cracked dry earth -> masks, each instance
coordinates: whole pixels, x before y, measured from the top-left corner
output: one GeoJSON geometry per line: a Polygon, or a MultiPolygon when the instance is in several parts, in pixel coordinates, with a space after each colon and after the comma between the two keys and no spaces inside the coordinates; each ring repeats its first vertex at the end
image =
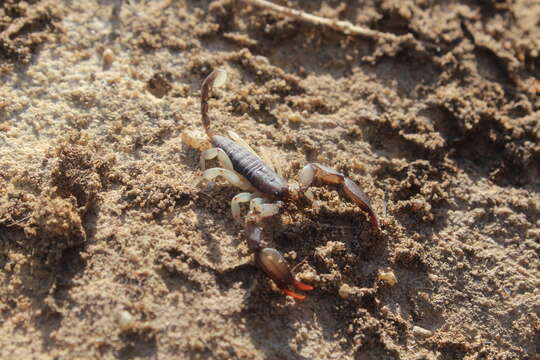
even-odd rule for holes
{"type": "Polygon", "coordinates": [[[131,359],[540,359],[540,57],[540,3],[532,0],[468,0],[280,1],[276,3],[327,18],[343,20],[385,33],[414,36],[417,45],[354,36],[287,17],[240,0],[103,1],[4,0],[0,6],[0,358],[70,359],[75,358],[131,359]],[[232,220],[228,201],[239,191],[224,182],[203,183],[198,165],[199,151],[182,142],[182,133],[201,131],[199,100],[201,80],[216,66],[225,66],[230,80],[209,102],[217,131],[235,130],[257,150],[265,149],[279,157],[284,176],[293,179],[305,163],[317,161],[335,168],[355,180],[368,194],[385,225],[374,233],[364,213],[345,200],[339,187],[314,188],[314,203],[288,206],[265,226],[265,239],[284,254],[302,280],[316,287],[302,303],[281,295],[252,264],[241,226],[232,220]]]}

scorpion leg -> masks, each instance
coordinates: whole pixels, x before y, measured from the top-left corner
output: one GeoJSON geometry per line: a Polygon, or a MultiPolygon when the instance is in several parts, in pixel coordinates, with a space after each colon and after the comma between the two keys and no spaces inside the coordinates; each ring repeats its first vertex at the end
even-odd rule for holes
{"type": "Polygon", "coordinates": [[[301,185],[304,190],[311,185],[316,178],[326,184],[341,184],[347,197],[352,201],[359,206],[361,210],[367,212],[373,229],[378,231],[379,227],[379,222],[377,217],[372,208],[370,200],[366,194],[360,189],[360,187],[349,178],[329,167],[316,163],[310,163],[301,170],[299,177],[301,185]]]}
{"type": "Polygon", "coordinates": [[[247,192],[243,192],[236,195],[231,201],[231,209],[233,217],[235,220],[239,221],[241,220],[240,215],[240,203],[249,202],[256,197],[256,194],[251,193],[247,192]]]}
{"type": "Polygon", "coordinates": [[[256,216],[260,219],[273,216],[277,214],[282,206],[282,202],[278,202],[269,204],[265,203],[265,199],[258,197],[254,197],[250,202],[250,214],[257,214],[256,216]]]}
{"type": "MultiPolygon", "coordinates": [[[[262,229],[258,223],[266,214],[255,214],[250,211],[246,224],[245,230],[249,249],[255,254],[255,262],[265,273],[269,278],[273,280],[280,290],[285,294],[299,300],[304,300],[305,296],[297,293],[290,289],[291,288],[306,291],[313,290],[313,287],[296,280],[293,275],[286,261],[280,252],[273,248],[264,248],[262,245],[262,229]]],[[[275,204],[262,204],[265,205],[277,205],[275,204]]]]}
{"type": "Polygon", "coordinates": [[[253,187],[249,181],[244,178],[244,177],[233,171],[221,168],[212,168],[204,171],[203,176],[205,179],[210,181],[219,176],[223,177],[233,185],[238,187],[243,190],[250,191],[248,190],[253,190],[253,187]]]}
{"type": "Polygon", "coordinates": [[[216,157],[218,158],[219,162],[223,168],[228,169],[226,170],[234,171],[234,169],[231,161],[227,154],[223,150],[219,148],[212,148],[202,152],[200,158],[200,165],[202,170],[205,171],[205,161],[210,160],[216,157]]]}
{"type": "Polygon", "coordinates": [[[260,218],[264,218],[272,216],[278,213],[281,206],[281,202],[270,204],[265,203],[266,200],[260,197],[260,193],[254,193],[244,192],[236,195],[231,201],[231,209],[234,219],[238,221],[240,220],[240,203],[246,202],[250,202],[250,212],[256,212],[260,218]]]}

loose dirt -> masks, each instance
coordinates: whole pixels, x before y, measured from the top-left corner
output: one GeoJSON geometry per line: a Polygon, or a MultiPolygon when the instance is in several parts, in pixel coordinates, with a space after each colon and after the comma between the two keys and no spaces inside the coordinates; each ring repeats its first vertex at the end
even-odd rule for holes
{"type": "Polygon", "coordinates": [[[410,34],[415,41],[391,42],[354,36],[286,17],[239,0],[195,1],[101,1],[5,0],[0,7],[0,358],[54,359],[89,358],[113,359],[540,359],[540,3],[531,0],[473,1],[379,0],[358,2],[289,0],[278,4],[399,36],[410,34]],[[314,188],[315,202],[288,205],[277,218],[265,223],[267,243],[283,252],[300,279],[317,287],[303,303],[283,296],[254,266],[243,236],[243,227],[231,219],[229,201],[239,191],[224,182],[204,183],[198,165],[200,152],[182,141],[184,131],[201,131],[199,106],[200,82],[218,65],[228,69],[229,83],[214,93],[209,106],[217,131],[235,130],[256,149],[276,154],[285,176],[294,179],[305,162],[322,162],[348,175],[366,191],[385,226],[373,232],[365,214],[345,200],[339,187],[314,188]]]}

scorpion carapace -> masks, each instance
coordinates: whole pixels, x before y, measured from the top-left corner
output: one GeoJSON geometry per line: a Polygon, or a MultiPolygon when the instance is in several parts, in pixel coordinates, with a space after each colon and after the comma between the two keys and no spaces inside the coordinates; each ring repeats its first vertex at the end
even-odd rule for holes
{"type": "Polygon", "coordinates": [[[208,181],[220,176],[245,191],[235,196],[230,203],[233,216],[236,220],[240,221],[240,203],[249,202],[249,211],[245,219],[245,233],[249,249],[255,255],[255,262],[275,283],[284,293],[297,299],[301,300],[306,297],[297,293],[291,289],[306,291],[314,288],[296,280],[282,254],[276,249],[263,247],[262,230],[261,224],[263,219],[276,215],[279,211],[284,201],[290,201],[300,198],[315,181],[325,184],[338,184],[342,186],[347,197],[368,214],[373,229],[378,231],[379,223],[368,197],[352,180],[333,169],[317,163],[308,163],[299,174],[300,186],[289,185],[287,181],[261,160],[246,142],[233,132],[229,132],[230,138],[215,134],[211,127],[211,121],[208,111],[208,102],[210,91],[214,86],[220,86],[225,83],[227,75],[224,69],[216,69],[203,81],[201,91],[201,112],[202,122],[207,135],[214,147],[201,153],[201,167],[204,171],[203,176],[208,181]],[[217,157],[222,167],[205,170],[205,161],[217,157]]]}

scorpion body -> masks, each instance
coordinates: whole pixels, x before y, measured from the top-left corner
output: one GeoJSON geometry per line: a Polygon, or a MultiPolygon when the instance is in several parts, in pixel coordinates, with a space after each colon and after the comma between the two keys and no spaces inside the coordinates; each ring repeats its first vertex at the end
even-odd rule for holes
{"type": "Polygon", "coordinates": [[[286,196],[288,192],[288,182],[269,167],[260,159],[248,150],[226,137],[217,135],[213,135],[212,142],[214,146],[223,150],[230,159],[235,171],[242,175],[260,192],[264,194],[271,195],[281,198],[286,196]]]}
{"type": "Polygon", "coordinates": [[[305,296],[294,292],[291,288],[302,290],[313,290],[312,286],[304,284],[296,280],[281,253],[277,249],[263,247],[261,221],[278,213],[281,206],[281,201],[298,199],[309,186],[316,180],[323,183],[342,185],[346,196],[360,207],[363,211],[367,212],[373,229],[378,231],[379,225],[377,217],[372,209],[369,198],[362,191],[352,180],[333,169],[317,163],[309,163],[301,171],[299,176],[301,188],[289,185],[287,181],[261,160],[250,147],[239,136],[232,132],[228,132],[234,140],[224,136],[215,134],[211,127],[211,121],[208,111],[208,102],[210,89],[214,86],[220,86],[226,81],[226,72],[222,69],[216,69],[202,82],[201,93],[201,116],[203,125],[207,135],[214,147],[201,153],[201,167],[204,171],[203,176],[206,180],[211,180],[221,175],[232,184],[246,191],[235,196],[231,202],[233,217],[240,220],[240,202],[250,202],[250,209],[245,221],[245,232],[249,249],[255,256],[255,262],[276,284],[284,293],[297,299],[303,300],[305,296]],[[222,167],[205,170],[205,160],[209,160],[217,157],[222,167]]]}

